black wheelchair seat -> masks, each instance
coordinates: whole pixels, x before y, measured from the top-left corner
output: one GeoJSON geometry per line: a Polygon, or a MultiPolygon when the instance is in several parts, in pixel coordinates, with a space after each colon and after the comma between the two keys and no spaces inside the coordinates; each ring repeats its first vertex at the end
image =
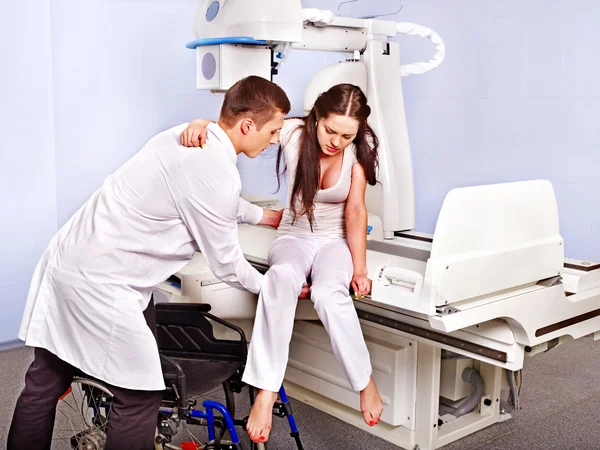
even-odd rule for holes
{"type": "Polygon", "coordinates": [[[199,395],[208,391],[228,380],[245,364],[247,355],[246,337],[242,329],[209,313],[211,305],[190,303],[157,303],[155,307],[155,328],[165,381],[168,387],[175,385],[178,390],[181,397],[199,395]],[[230,340],[215,338],[213,324],[218,324],[236,333],[236,339],[230,340]]]}

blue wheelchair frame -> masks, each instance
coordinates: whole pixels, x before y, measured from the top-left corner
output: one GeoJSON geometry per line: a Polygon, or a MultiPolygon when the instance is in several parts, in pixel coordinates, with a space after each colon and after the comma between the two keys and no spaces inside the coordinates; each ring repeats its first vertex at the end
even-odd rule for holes
{"type": "MultiPolygon", "coordinates": [[[[236,430],[236,425],[244,425],[243,421],[236,421],[231,415],[227,407],[220,403],[206,399],[202,404],[204,411],[196,409],[191,409],[186,412],[187,417],[194,419],[205,420],[208,430],[209,441],[218,441],[215,429],[216,424],[215,417],[215,411],[219,412],[224,420],[228,432],[231,438],[231,442],[234,449],[241,449],[241,443],[236,430]]],[[[299,433],[292,413],[287,414],[288,422],[291,430],[291,434],[294,438],[298,437],[297,442],[301,450],[302,446],[299,440],[299,433]]],[[[285,405],[289,405],[287,395],[282,385],[279,393],[281,400],[281,404],[285,405]]],[[[161,407],[159,413],[169,417],[175,408],[161,407]]],[[[181,419],[185,420],[185,416],[181,419]]]]}

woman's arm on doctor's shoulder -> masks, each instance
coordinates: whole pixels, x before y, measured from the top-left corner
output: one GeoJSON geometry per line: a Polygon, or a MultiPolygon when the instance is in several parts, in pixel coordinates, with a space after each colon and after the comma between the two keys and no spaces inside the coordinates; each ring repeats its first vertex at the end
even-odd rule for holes
{"type": "MultiPolygon", "coordinates": [[[[180,134],[180,141],[181,145],[188,147],[203,147],[206,142],[206,129],[209,124],[215,122],[210,120],[202,119],[195,119],[189,123],[187,128],[180,134]]],[[[284,119],[287,120],[294,120],[292,119],[284,119]]]]}
{"type": "Polygon", "coordinates": [[[207,120],[203,119],[197,119],[190,122],[185,130],[181,133],[180,138],[180,143],[187,147],[203,147],[206,141],[206,128],[212,121],[207,120]]]}

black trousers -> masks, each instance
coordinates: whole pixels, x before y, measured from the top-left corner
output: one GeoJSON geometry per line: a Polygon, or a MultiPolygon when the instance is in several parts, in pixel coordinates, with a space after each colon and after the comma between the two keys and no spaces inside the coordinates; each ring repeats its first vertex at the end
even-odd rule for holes
{"type": "MultiPolygon", "coordinates": [[[[17,402],[7,442],[7,450],[22,450],[34,448],[41,450],[50,450],[58,400],[69,389],[73,378],[79,371],[45,349],[36,348],[34,360],[26,374],[25,387],[17,402]]],[[[153,446],[159,408],[163,391],[137,391],[106,385],[114,395],[107,434],[106,450],[151,450],[153,446]]]]}

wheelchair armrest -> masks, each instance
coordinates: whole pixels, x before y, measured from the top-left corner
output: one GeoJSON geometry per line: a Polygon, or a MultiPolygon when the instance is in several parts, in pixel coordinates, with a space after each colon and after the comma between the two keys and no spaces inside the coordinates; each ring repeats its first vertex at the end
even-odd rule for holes
{"type": "Polygon", "coordinates": [[[210,308],[209,304],[186,303],[160,303],[155,306],[155,319],[158,345],[160,352],[176,358],[211,359],[215,357],[228,360],[247,359],[247,344],[245,334],[241,328],[207,312],[210,308]],[[234,331],[239,335],[239,339],[217,339],[214,335],[213,327],[215,323],[234,331]]]}
{"type": "Polygon", "coordinates": [[[244,331],[239,327],[218,317],[213,315],[206,312],[204,316],[209,318],[214,321],[232,330],[237,332],[240,336],[240,341],[246,343],[246,339],[244,331]]]}
{"type": "Polygon", "coordinates": [[[187,312],[192,313],[196,312],[238,333],[241,341],[246,342],[245,332],[239,327],[235,325],[209,313],[212,307],[210,304],[204,303],[157,303],[155,307],[156,314],[167,312],[180,312],[184,313],[187,312]]]}
{"type": "Polygon", "coordinates": [[[212,308],[210,304],[202,303],[159,303],[155,304],[155,311],[175,311],[204,312],[208,313],[212,308]]]}

